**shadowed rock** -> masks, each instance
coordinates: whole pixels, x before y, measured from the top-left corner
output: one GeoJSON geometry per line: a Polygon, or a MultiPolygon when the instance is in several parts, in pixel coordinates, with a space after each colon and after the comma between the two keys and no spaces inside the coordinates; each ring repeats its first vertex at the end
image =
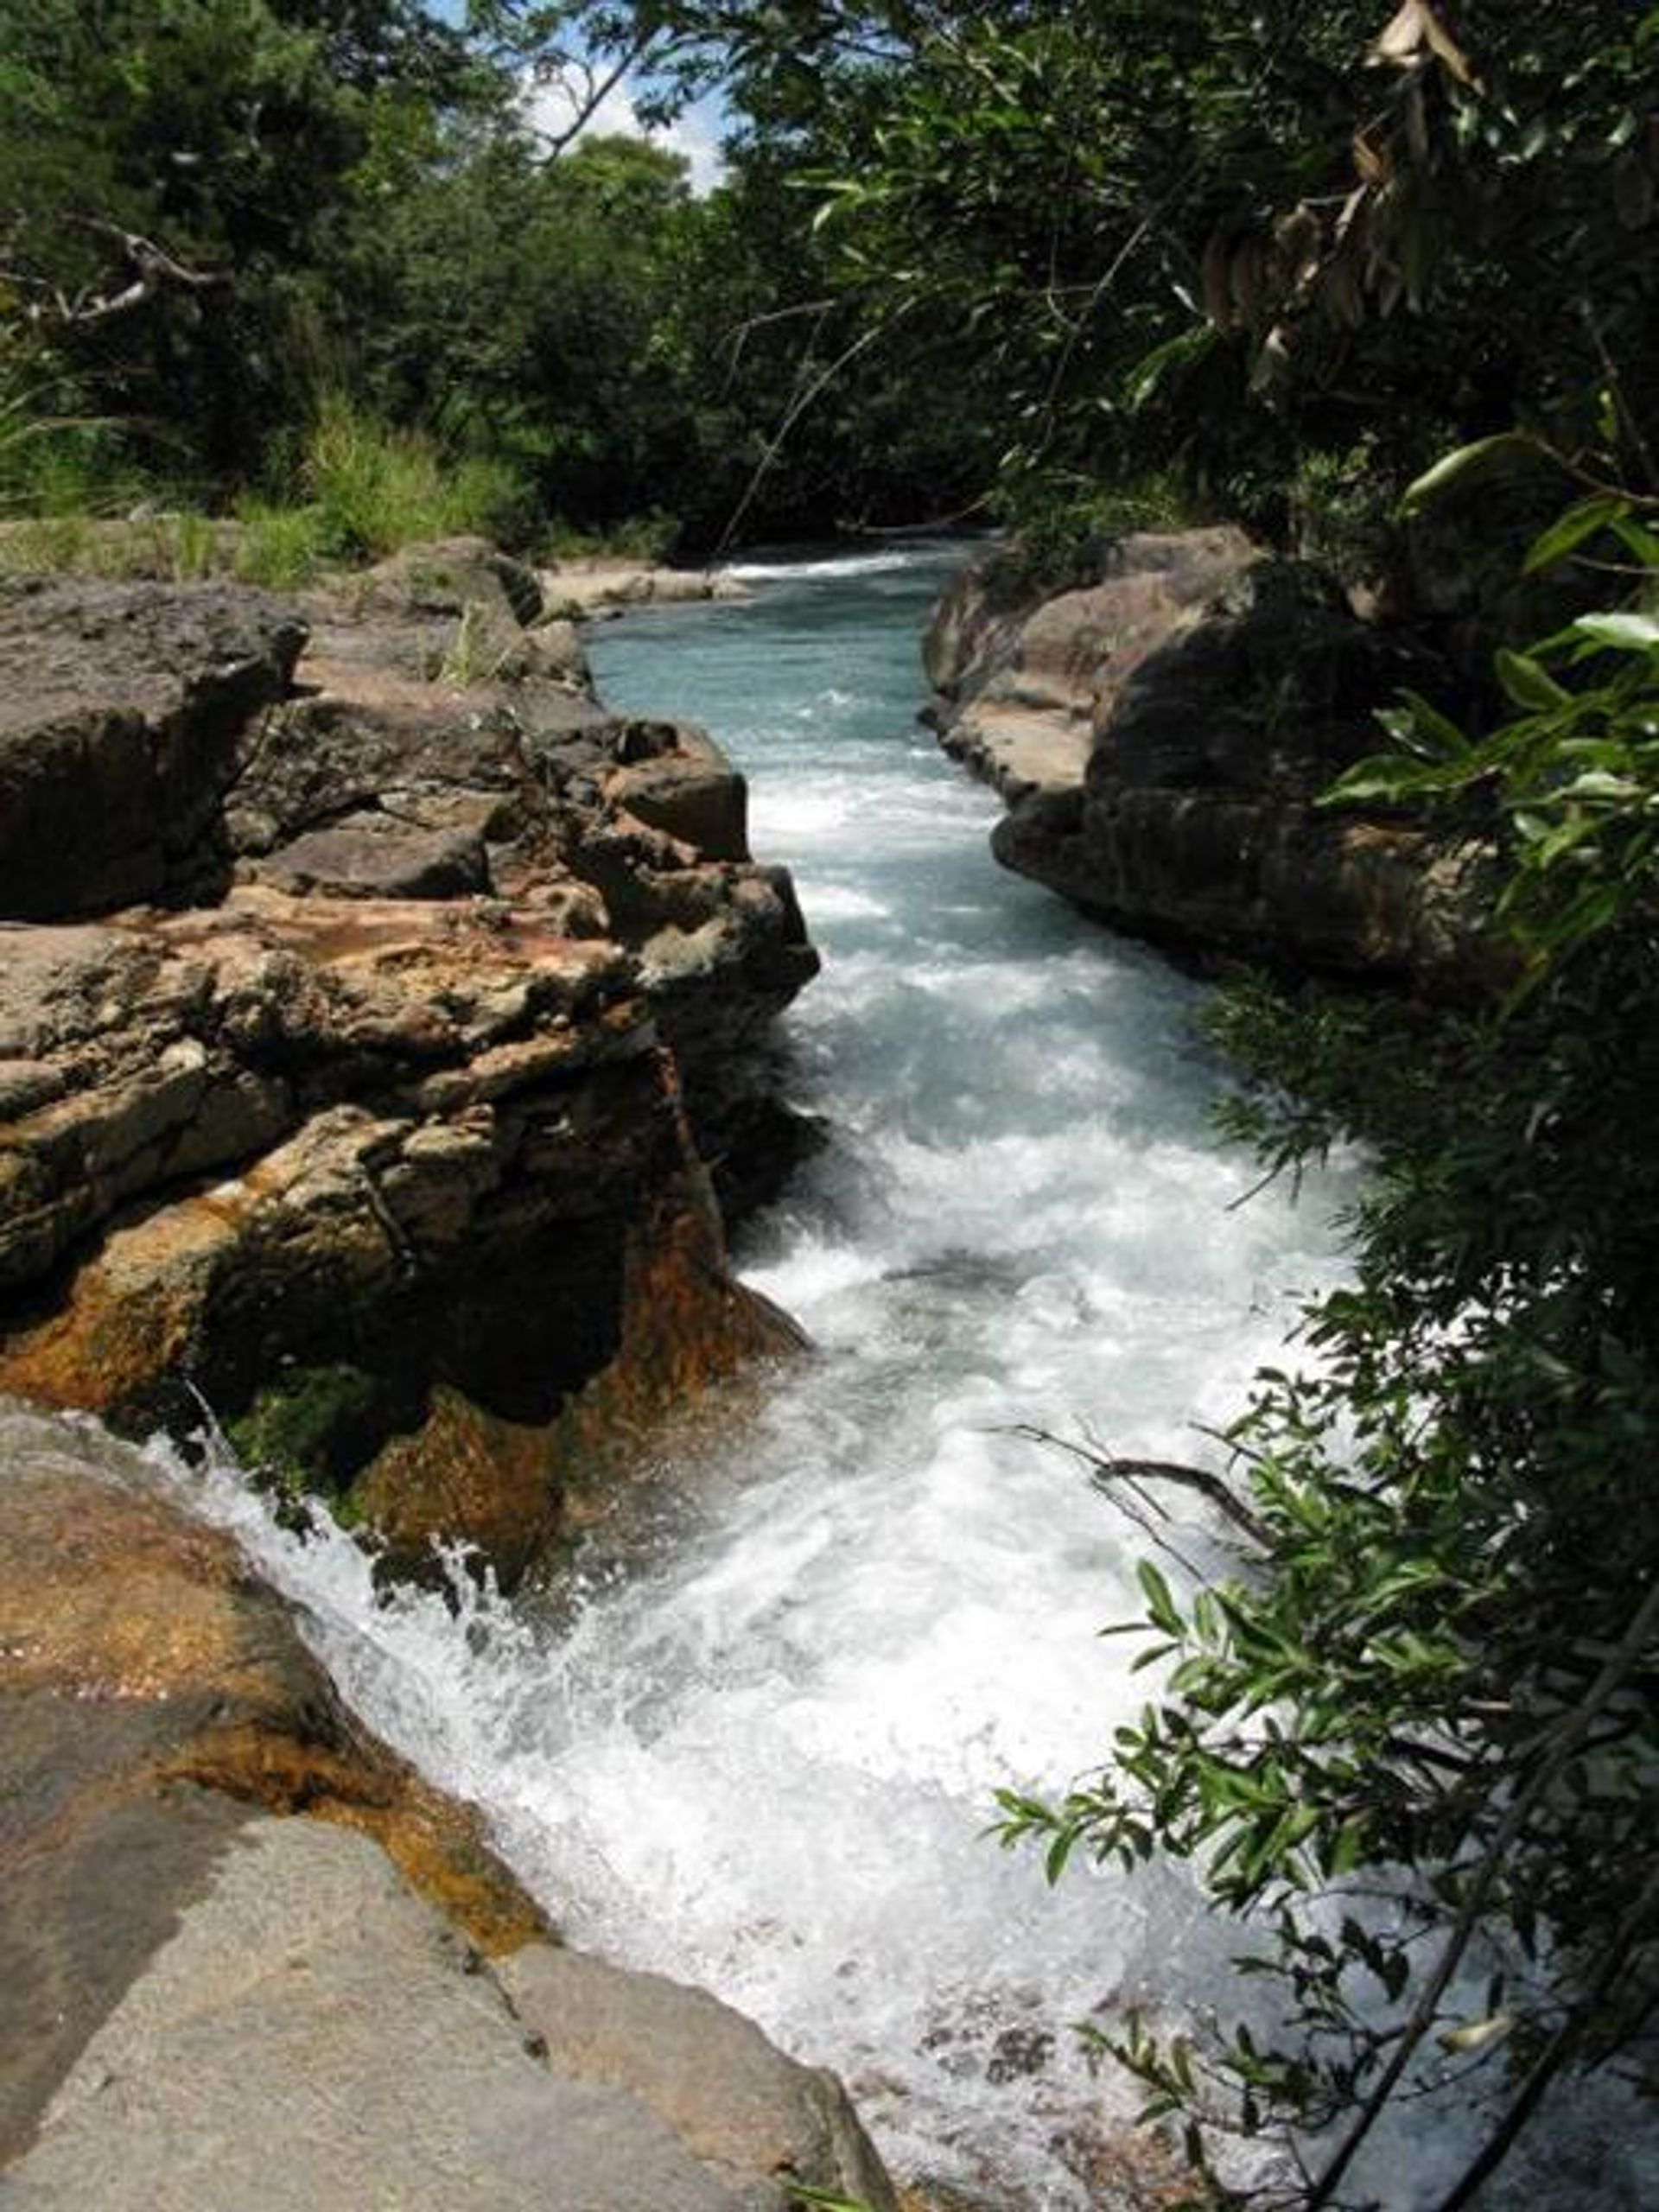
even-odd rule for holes
{"type": "Polygon", "coordinates": [[[0,706],[0,916],[23,919],[95,914],[134,902],[211,894],[226,870],[221,811],[248,726],[284,694],[306,632],[295,612],[260,594],[225,586],[73,582],[0,584],[0,660],[8,676],[0,706]]]}
{"type": "Polygon", "coordinates": [[[1455,997],[1491,988],[1506,972],[1491,931],[1486,856],[1478,847],[1452,848],[1401,823],[1326,810],[1316,802],[1343,770],[1381,745],[1376,715],[1406,687],[1433,690],[1445,674],[1401,632],[1357,618],[1333,582],[1314,569],[1264,558],[1234,531],[1127,537],[1108,553],[1101,582],[1033,605],[1009,604],[981,574],[958,582],[935,619],[930,656],[942,742],[1003,791],[1011,810],[992,836],[995,857],[1116,925],[1185,948],[1398,982],[1455,997]]]}

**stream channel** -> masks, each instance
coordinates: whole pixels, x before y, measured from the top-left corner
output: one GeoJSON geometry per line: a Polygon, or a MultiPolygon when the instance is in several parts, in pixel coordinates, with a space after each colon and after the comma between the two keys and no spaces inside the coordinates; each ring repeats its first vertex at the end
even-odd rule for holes
{"type": "Polygon", "coordinates": [[[1027,1422],[1135,1455],[1219,1459],[1197,1430],[1237,1410],[1254,1369],[1281,1351],[1300,1294],[1332,1276],[1334,1178],[1296,1206],[1275,1190],[1238,1207],[1256,1168],[1216,1141],[1206,1116],[1222,1072],[1194,1034],[1198,987],[992,863],[985,842],[997,806],[917,728],[918,633],[950,564],[939,549],[741,570],[751,600],[638,614],[595,633],[600,689],[615,706],[703,720],[750,778],[754,851],[791,866],[825,971],[786,1019],[791,1095],[831,1126],[832,1141],[741,1243],[742,1272],[804,1324],[816,1355],[734,1401],[715,1448],[690,1445],[648,1473],[629,1547],[595,1551],[557,1615],[472,1594],[456,1614],[429,1593],[376,1603],[363,1554],[343,1535],[298,1544],[223,1470],[206,1502],[308,1611],[314,1641],[359,1711],[436,1779],[485,1803],[505,1853],[573,1942],[715,1988],[795,2051],[844,2074],[894,2171],[976,2182],[998,2205],[1066,2209],[1109,2202],[1109,2143],[1131,2101],[1090,2076],[1075,2023],[1221,1999],[1232,1933],[1207,1924],[1181,1877],[1072,1871],[1050,1891],[1036,1851],[1003,1852],[986,1834],[999,1785],[1057,1789],[1095,1764],[1144,1694],[1132,1640],[1097,1633],[1141,1611],[1133,1566],[1146,1543],[1065,1455],[1008,1433],[1027,1422]]]}

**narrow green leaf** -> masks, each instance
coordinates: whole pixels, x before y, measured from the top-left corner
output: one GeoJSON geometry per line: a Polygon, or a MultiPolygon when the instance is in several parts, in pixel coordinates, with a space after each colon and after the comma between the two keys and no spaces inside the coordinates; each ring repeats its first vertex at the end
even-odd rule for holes
{"type": "Polygon", "coordinates": [[[1418,512],[1454,482],[1472,474],[1482,473],[1498,463],[1537,459],[1544,451],[1537,441],[1524,432],[1505,431],[1478,440],[1443,457],[1408,487],[1401,502],[1401,512],[1408,517],[1418,512]]]}
{"type": "Polygon", "coordinates": [[[1550,712],[1571,703],[1572,695],[1555,681],[1539,662],[1526,654],[1500,647],[1495,657],[1496,672],[1505,693],[1514,703],[1530,712],[1550,712]]]}
{"type": "Polygon", "coordinates": [[[1380,717],[1394,734],[1421,757],[1451,762],[1466,760],[1472,749],[1470,739],[1451,719],[1420,694],[1409,690],[1402,694],[1404,712],[1396,716],[1380,717]]]}
{"type": "Polygon", "coordinates": [[[1575,634],[1621,651],[1647,652],[1659,647],[1659,616],[1635,612],[1597,613],[1581,618],[1571,626],[1575,634]]]}
{"type": "Polygon", "coordinates": [[[1147,1599],[1150,1618],[1166,1634],[1178,1637],[1182,1633],[1183,1624],[1166,1581],[1156,1566],[1149,1560],[1143,1560],[1137,1563],[1137,1576],[1147,1599]]]}
{"type": "Polygon", "coordinates": [[[1556,563],[1604,529],[1611,527],[1630,512],[1629,501],[1612,494],[1595,494],[1576,504],[1535,540],[1525,557],[1522,573],[1531,575],[1556,563]]]}

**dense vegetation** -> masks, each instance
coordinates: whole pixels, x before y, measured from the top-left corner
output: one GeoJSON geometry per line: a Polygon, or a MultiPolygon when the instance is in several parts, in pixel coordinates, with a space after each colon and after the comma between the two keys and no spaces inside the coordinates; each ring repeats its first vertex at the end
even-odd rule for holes
{"type": "Polygon", "coordinates": [[[636,138],[588,138],[556,152],[535,122],[533,52],[447,27],[405,0],[21,0],[0,13],[0,505],[15,513],[169,505],[312,508],[324,551],[370,550],[400,526],[473,524],[525,543],[558,526],[709,545],[736,517],[753,535],[916,518],[972,501],[990,475],[984,408],[975,427],[940,378],[951,333],[939,327],[856,349],[773,456],[779,429],[850,340],[804,195],[782,188],[775,150],[756,145],[709,197],[693,199],[683,162],[636,138]]]}
{"type": "Polygon", "coordinates": [[[1478,2072],[1491,2145],[1444,2201],[1462,2205],[1564,2068],[1644,2063],[1659,1966],[1659,1331],[1653,1100],[1659,1096],[1659,12],[1629,0],[1282,0],[1254,12],[1219,0],[800,0],[479,4],[465,33],[395,0],[11,0],[0,22],[0,488],[15,508],[161,495],[297,509],[327,550],[374,550],[416,518],[476,521],[521,537],[656,517],[684,543],[993,507],[1022,522],[1030,563],[1061,575],[1103,523],[1148,508],[1233,516],[1369,585],[1383,614],[1435,630],[1457,696],[1402,702],[1386,752],[1333,798],[1410,810],[1491,846],[1518,957],[1508,1002],[1448,1014],[1257,987],[1225,1002],[1224,1039],[1253,1078],[1232,1119],[1285,1172],[1357,1134],[1376,1166],[1354,1222],[1355,1281],[1309,1313],[1307,1372],[1266,1376],[1232,1436],[1236,1573],[1206,1591],[1145,1571],[1161,1687],[1098,1777],[1055,1803],[1010,1801],[1008,1834],[1039,1836],[1056,1873],[1072,1852],[1191,1857],[1219,1904],[1251,1919],[1288,1999],[1282,2032],[1169,2046],[1136,2028],[1120,2047],[1211,2171],[1216,2126],[1284,2133],[1283,2203],[1338,2202],[1374,2114],[1437,2069],[1478,2072]],[[718,84],[734,132],[728,181],[699,200],[672,156],[615,139],[550,149],[529,124],[526,84],[554,69],[596,93],[619,68],[663,108],[718,84]]]}
{"type": "MultiPolygon", "coordinates": [[[[1259,1376],[1255,1401],[1232,1429],[1237,1573],[1182,1596],[1153,1562],[1143,1567],[1152,1661],[1170,1662],[1166,1688],[1116,1742],[1110,1766],[1057,1804],[1008,1797],[1005,1834],[1042,1840],[1055,1873],[1077,1848],[1131,1864],[1160,1851],[1195,1859],[1217,1901],[1270,1932],[1251,1969],[1282,1978],[1287,2031],[1163,2045],[1136,2024],[1117,2047],[1161,2112],[1186,2114],[1194,2161],[1208,2170],[1219,2137],[1287,2127],[1294,2177],[1255,2196],[1297,2208],[1371,2199],[1343,2193],[1367,2135],[1394,2095],[1456,2082],[1478,2101],[1487,2132],[1439,2204],[1470,2203],[1564,2069],[1613,2063],[1641,2079],[1659,1989],[1658,1524],[1651,1480],[1659,1419],[1658,1158],[1652,1112],[1659,1083],[1659,613],[1626,607],[1581,616],[1531,654],[1505,654],[1510,711],[1478,739],[1417,701],[1398,716],[1402,748],[1351,772],[1332,800],[1419,804],[1452,835],[1494,838],[1518,956],[1513,998],[1499,1010],[1452,1014],[1256,986],[1223,998],[1216,1033],[1256,1083],[1230,1104],[1229,1121],[1284,1173],[1356,1133],[1374,1147],[1374,1171],[1351,1222],[1356,1279],[1306,1312],[1307,1366],[1259,1376]]],[[[1633,578],[1659,575],[1659,539],[1625,501],[1616,517],[1633,578]]],[[[1585,512],[1539,550],[1605,525],[1585,512]]],[[[1132,1471],[1097,1467],[1106,1488],[1132,1471]]]]}

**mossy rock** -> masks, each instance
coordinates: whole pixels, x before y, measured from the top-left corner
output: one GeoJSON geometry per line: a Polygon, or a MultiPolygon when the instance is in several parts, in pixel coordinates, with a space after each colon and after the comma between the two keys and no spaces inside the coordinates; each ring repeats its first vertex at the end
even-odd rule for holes
{"type": "Polygon", "coordinates": [[[295,1368],[260,1389],[245,1413],[226,1423],[226,1432],[240,1459],[256,1476],[291,1497],[318,1491],[341,1494],[386,1433],[390,1413],[384,1384],[374,1376],[347,1363],[295,1368]]]}

